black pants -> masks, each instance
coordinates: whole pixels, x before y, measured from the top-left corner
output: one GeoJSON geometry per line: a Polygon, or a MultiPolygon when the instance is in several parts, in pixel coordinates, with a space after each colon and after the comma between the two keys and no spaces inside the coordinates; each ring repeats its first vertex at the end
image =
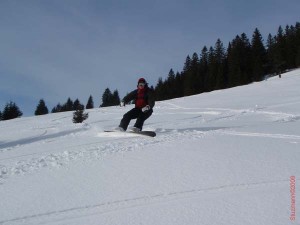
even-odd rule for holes
{"type": "Polygon", "coordinates": [[[151,109],[146,112],[142,112],[142,110],[138,108],[133,108],[125,114],[124,115],[120,123],[119,127],[122,127],[126,131],[131,119],[137,119],[135,123],[134,127],[136,127],[142,130],[143,125],[145,120],[149,118],[152,115],[153,111],[152,109],[151,109]]]}

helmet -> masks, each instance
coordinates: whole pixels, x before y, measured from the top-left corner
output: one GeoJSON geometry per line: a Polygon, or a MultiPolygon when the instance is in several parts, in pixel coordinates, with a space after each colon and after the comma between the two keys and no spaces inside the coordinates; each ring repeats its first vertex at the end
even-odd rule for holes
{"type": "Polygon", "coordinates": [[[144,78],[140,78],[138,81],[138,85],[139,83],[143,83],[146,84],[146,80],[144,78]]]}

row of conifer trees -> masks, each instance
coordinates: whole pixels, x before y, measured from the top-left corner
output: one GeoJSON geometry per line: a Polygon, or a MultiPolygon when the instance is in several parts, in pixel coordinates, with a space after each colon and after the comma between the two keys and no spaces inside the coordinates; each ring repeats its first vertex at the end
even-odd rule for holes
{"type": "MultiPolygon", "coordinates": [[[[51,113],[56,113],[70,111],[74,111],[94,108],[94,103],[93,98],[90,94],[90,96],[86,104],[86,105],[81,104],[81,102],[77,99],[74,101],[70,98],[67,99],[66,103],[62,104],[58,103],[51,111],[51,113]]],[[[0,111],[0,120],[8,120],[20,117],[24,114],[22,112],[19,108],[15,103],[11,101],[11,102],[7,103],[4,108],[3,111],[0,111]]],[[[118,105],[120,104],[120,100],[118,91],[116,90],[112,93],[108,87],[104,92],[102,96],[102,103],[99,107],[105,107],[109,106],[118,105]]],[[[44,99],[41,99],[38,104],[34,113],[36,115],[44,115],[49,113],[49,110],[45,103],[44,99]]]]}
{"type": "Polygon", "coordinates": [[[245,33],[237,35],[228,45],[226,50],[223,43],[219,38],[216,42],[214,47],[208,47],[204,46],[200,54],[194,53],[191,57],[187,55],[182,72],[175,73],[171,68],[166,79],[159,78],[158,82],[155,88],[156,100],[162,100],[198,94],[215,90],[248,84],[252,82],[263,80],[266,75],[280,74],[285,71],[295,68],[300,67],[300,23],[298,22],[293,26],[286,26],[284,29],[280,26],[276,35],[269,34],[265,43],[259,30],[256,28],[250,41],[245,33]]]}
{"type": "MultiPolygon", "coordinates": [[[[182,71],[175,73],[171,68],[166,79],[160,78],[154,89],[155,89],[156,100],[163,100],[186,96],[221,89],[248,84],[252,82],[263,80],[266,75],[280,74],[284,71],[300,67],[300,23],[298,22],[293,26],[287,25],[284,30],[280,25],[276,35],[269,34],[265,43],[259,30],[256,28],[250,41],[245,33],[237,35],[228,45],[226,50],[223,43],[219,38],[216,42],[214,47],[203,47],[200,54],[194,53],[191,57],[187,55],[182,71]]],[[[77,98],[74,102],[69,98],[65,104],[58,104],[50,111],[53,113],[94,108],[93,96],[90,96],[86,105],[82,105],[77,98]]],[[[0,120],[4,120],[16,118],[22,116],[22,112],[14,102],[7,103],[2,113],[0,110],[0,120]]],[[[111,92],[108,87],[102,95],[102,103],[100,107],[119,105],[120,101],[118,90],[111,92]]],[[[35,111],[35,115],[41,115],[50,113],[43,99],[41,99],[35,111]]]]}

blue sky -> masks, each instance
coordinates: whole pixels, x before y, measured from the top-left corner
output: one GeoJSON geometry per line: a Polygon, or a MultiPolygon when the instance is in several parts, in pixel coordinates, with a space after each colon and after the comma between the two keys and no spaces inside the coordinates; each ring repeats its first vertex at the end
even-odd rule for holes
{"type": "Polygon", "coordinates": [[[187,54],[199,53],[204,46],[213,46],[218,38],[222,40],[225,46],[238,34],[245,32],[250,40],[255,27],[259,29],[266,40],[268,33],[275,34],[279,26],[293,25],[300,20],[300,0],[294,0],[285,1],[279,0],[229,0],[225,1],[217,0],[155,0],[151,1],[137,0],[39,0],[0,0],[0,111],[9,100],[16,102],[26,117],[32,115],[40,99],[43,98],[50,111],[59,102],[64,104],[69,96],[74,100],[78,98],[82,103],[86,104],[88,97],[92,95],[96,106],[101,105],[101,97],[106,86],[113,90],[118,89],[121,97],[135,88],[138,77],[145,77],[151,85],[155,86],[159,77],[165,78],[171,67],[176,71],[181,71],[187,54]]]}

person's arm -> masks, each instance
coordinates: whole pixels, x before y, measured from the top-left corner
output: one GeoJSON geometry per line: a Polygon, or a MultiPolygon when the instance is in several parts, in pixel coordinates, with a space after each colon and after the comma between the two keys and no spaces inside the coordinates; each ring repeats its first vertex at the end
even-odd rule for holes
{"type": "Polygon", "coordinates": [[[122,101],[126,104],[127,104],[131,101],[135,99],[137,94],[137,90],[135,90],[131,92],[124,97],[122,101]]]}

